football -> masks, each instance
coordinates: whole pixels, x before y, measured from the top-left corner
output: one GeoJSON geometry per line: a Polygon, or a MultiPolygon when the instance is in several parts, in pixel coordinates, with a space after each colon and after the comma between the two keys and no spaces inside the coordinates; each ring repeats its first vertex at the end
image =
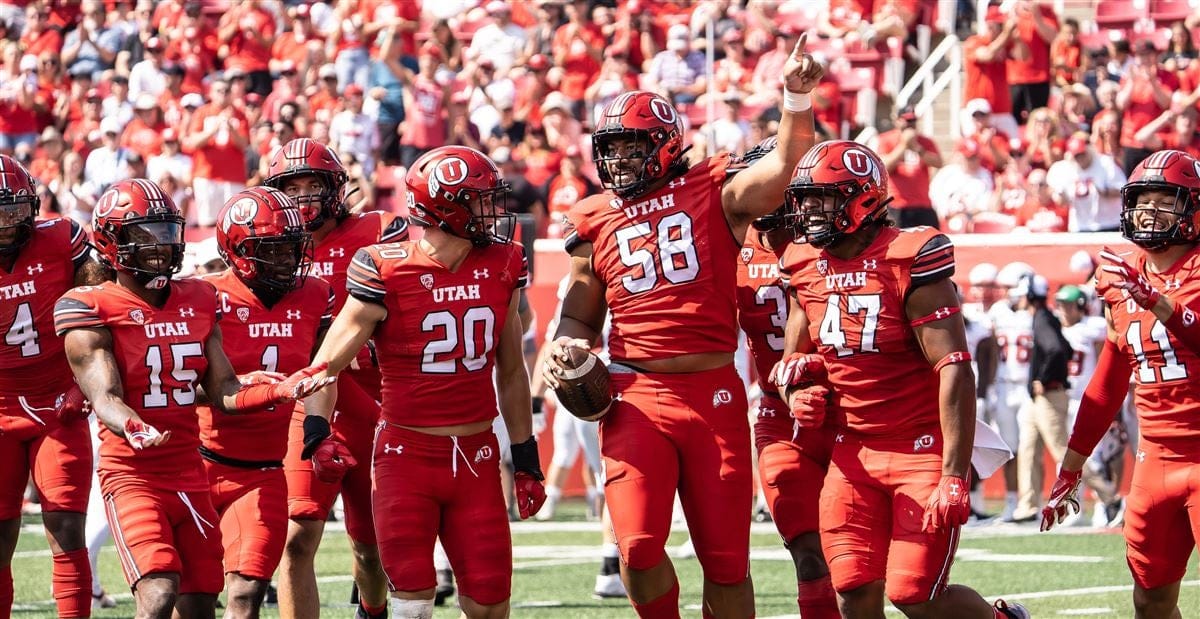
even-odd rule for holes
{"type": "Polygon", "coordinates": [[[559,377],[559,386],[555,391],[559,403],[572,414],[585,421],[597,421],[607,414],[611,406],[613,398],[609,372],[606,367],[596,354],[578,347],[570,346],[566,348],[568,356],[564,364],[568,367],[559,377]]]}

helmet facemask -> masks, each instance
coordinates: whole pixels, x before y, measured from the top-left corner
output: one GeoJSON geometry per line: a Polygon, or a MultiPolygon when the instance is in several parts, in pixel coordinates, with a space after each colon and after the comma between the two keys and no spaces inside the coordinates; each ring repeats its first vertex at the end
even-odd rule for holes
{"type": "Polygon", "coordinates": [[[1140,247],[1149,251],[1160,250],[1170,245],[1190,243],[1196,239],[1193,217],[1196,206],[1191,199],[1190,193],[1185,187],[1163,182],[1142,181],[1128,184],[1122,190],[1121,230],[1124,237],[1140,247]],[[1148,194],[1158,194],[1151,199],[1148,194]]]}
{"type": "Polygon", "coordinates": [[[38,209],[37,198],[33,194],[22,194],[0,197],[0,256],[14,255],[26,244],[32,236],[34,225],[34,219],[38,209]]]}
{"type": "Polygon", "coordinates": [[[306,278],[313,257],[313,241],[308,233],[296,230],[285,234],[266,236],[253,236],[245,239],[235,248],[235,252],[252,266],[252,275],[244,278],[248,286],[267,293],[281,296],[301,286],[306,278]]]}
{"type": "Polygon", "coordinates": [[[130,218],[122,221],[115,235],[117,242],[117,270],[132,273],[138,283],[148,289],[160,289],[165,287],[173,275],[181,269],[184,252],[183,230],[184,220],[178,215],[159,215],[155,216],[130,218]]]}
{"type": "Polygon", "coordinates": [[[792,240],[793,232],[788,225],[787,211],[786,207],[781,205],[778,209],[751,222],[751,227],[758,232],[763,234],[772,248],[782,247],[792,240]]]}
{"type": "Polygon", "coordinates": [[[665,136],[655,141],[647,130],[616,129],[607,131],[601,130],[593,135],[593,149],[598,175],[604,188],[626,199],[633,198],[645,192],[652,181],[663,176],[666,171],[661,169],[657,152],[665,142],[665,136]]]}
{"type": "Polygon", "coordinates": [[[321,228],[327,220],[338,218],[341,206],[336,183],[330,174],[310,169],[283,176],[275,182],[276,188],[286,193],[300,212],[306,229],[311,232],[321,228]]]}
{"type": "Polygon", "coordinates": [[[458,202],[470,213],[465,229],[460,233],[478,247],[483,247],[493,244],[510,244],[515,231],[515,216],[507,211],[507,201],[510,191],[510,185],[503,181],[498,187],[484,191],[466,189],[459,191],[458,202]]]}

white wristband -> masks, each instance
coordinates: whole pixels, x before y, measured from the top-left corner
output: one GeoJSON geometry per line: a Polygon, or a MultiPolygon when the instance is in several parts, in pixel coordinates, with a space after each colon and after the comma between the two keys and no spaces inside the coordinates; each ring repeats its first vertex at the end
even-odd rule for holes
{"type": "Polygon", "coordinates": [[[811,98],[809,94],[805,93],[793,93],[785,88],[783,92],[783,105],[784,109],[790,112],[801,112],[806,111],[812,108],[811,98]]]}

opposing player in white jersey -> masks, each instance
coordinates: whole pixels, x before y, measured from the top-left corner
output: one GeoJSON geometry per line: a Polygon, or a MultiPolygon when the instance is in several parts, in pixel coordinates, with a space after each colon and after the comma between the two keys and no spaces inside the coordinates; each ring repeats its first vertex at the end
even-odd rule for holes
{"type": "MultiPolygon", "coordinates": [[[[1007,298],[1001,298],[987,309],[992,324],[998,355],[995,379],[989,392],[988,409],[990,421],[1013,452],[1017,452],[1019,440],[1018,412],[1031,401],[1028,388],[1030,355],[1032,350],[1032,315],[1024,310],[1025,296],[1012,294],[1023,277],[1034,274],[1032,267],[1022,262],[1012,262],[1001,269],[996,277],[996,285],[1007,292],[1007,298]]],[[[1017,462],[1015,458],[1005,465],[1006,499],[1002,519],[1010,521],[1017,502],[1017,462]]]]}
{"type": "MultiPolygon", "coordinates": [[[[1056,292],[1055,299],[1062,319],[1063,333],[1074,352],[1068,366],[1069,380],[1069,404],[1068,427],[1072,427],[1085,389],[1095,371],[1097,362],[1107,334],[1107,326],[1104,317],[1089,315],[1089,297],[1079,286],[1064,285],[1056,292]]],[[[1122,437],[1124,430],[1119,419],[1114,419],[1108,431],[1097,446],[1088,462],[1088,469],[1095,474],[1084,478],[1097,497],[1091,525],[1099,527],[1108,526],[1123,510],[1123,502],[1105,469],[1112,458],[1123,456],[1125,443],[1122,437]]]]}

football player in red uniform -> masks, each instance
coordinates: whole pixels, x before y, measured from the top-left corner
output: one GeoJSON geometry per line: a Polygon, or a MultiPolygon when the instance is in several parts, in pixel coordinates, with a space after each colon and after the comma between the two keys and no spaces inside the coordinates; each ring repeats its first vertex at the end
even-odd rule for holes
{"type": "MultiPolygon", "coordinates": [[[[833,436],[825,424],[798,426],[772,383],[773,370],[782,357],[788,306],[786,286],[780,277],[779,258],[791,241],[781,205],[777,210],[753,221],[741,250],[737,266],[737,292],[738,322],[747,339],[762,393],[753,430],[758,459],[759,481],[774,523],[794,561],[798,580],[798,606],[803,619],[841,619],[820,544],[818,521],[818,500],[826,470],[833,436]]],[[[738,161],[740,167],[750,165],[777,146],[773,136],[751,149],[738,161]]]]}
{"type": "MultiPolygon", "coordinates": [[[[832,392],[835,436],[828,473],[820,497],[820,540],[844,617],[882,616],[885,596],[908,616],[970,618],[1029,617],[1025,609],[998,602],[994,608],[970,588],[947,584],[960,529],[970,514],[968,493],[974,428],[974,381],[957,291],[953,284],[954,254],[950,239],[929,227],[898,230],[887,219],[887,171],[876,153],[851,141],[831,141],[816,145],[797,165],[784,203],[795,240],[780,260],[792,292],[783,365],[825,369],[832,392]]],[[[825,392],[812,393],[814,387],[798,388],[794,379],[775,377],[798,425],[816,425],[822,420],[825,392]]]]}
{"type": "Polygon", "coordinates": [[[1200,369],[1200,330],[1196,318],[1200,308],[1200,161],[1181,151],[1167,150],[1152,154],[1134,169],[1122,191],[1122,235],[1141,250],[1124,252],[1105,250],[1097,287],[1108,308],[1108,336],[1083,396],[1062,468],[1043,513],[1042,528],[1047,530],[1066,516],[1069,509],[1079,510],[1077,494],[1083,465],[1122,404],[1132,374],[1140,435],[1134,476],[1126,502],[1124,534],[1127,546],[1127,562],[1133,575],[1135,616],[1139,619],[1181,617],[1177,604],[1180,586],[1200,531],[1200,491],[1195,482],[1200,472],[1200,424],[1197,416],[1200,388],[1195,378],[1200,369]]]}
{"type": "MultiPolygon", "coordinates": [[[[225,351],[235,371],[244,377],[259,371],[278,378],[304,368],[332,319],[333,294],[330,285],[320,278],[306,276],[311,262],[312,243],[298,210],[286,195],[270,187],[253,187],[234,195],[225,205],[217,219],[216,237],[219,251],[231,268],[205,279],[217,289],[225,351]]],[[[290,401],[260,415],[227,415],[209,406],[200,406],[201,452],[207,472],[213,503],[219,517],[224,554],[228,617],[256,617],[267,587],[281,558],[288,529],[287,488],[282,461],[287,449],[287,436],[293,407],[290,401]]]]}
{"type": "Polygon", "coordinates": [[[53,557],[52,585],[59,617],[89,617],[91,571],[84,541],[84,522],[91,481],[91,444],[86,425],[75,416],[64,416],[61,423],[55,412],[56,399],[74,386],[63,351],[63,343],[53,330],[53,307],[58,297],[75,285],[97,283],[84,230],[72,220],[62,219],[34,222],[39,209],[34,178],[14,159],[0,154],[0,301],[0,328],[5,338],[0,350],[0,470],[5,471],[0,477],[0,617],[8,618],[14,598],[10,562],[18,540],[22,500],[31,473],[42,502],[42,516],[53,557]]]}
{"type": "MultiPolygon", "coordinates": [[[[330,509],[341,491],[345,508],[346,529],[354,552],[353,574],[360,593],[361,616],[372,617],[387,609],[387,582],[380,564],[371,513],[370,452],[374,428],[379,419],[379,373],[371,361],[375,356],[372,349],[364,349],[351,371],[344,373],[338,390],[339,400],[333,423],[334,439],[351,450],[352,459],[365,465],[350,468],[342,480],[330,482],[319,480],[310,463],[302,461],[304,410],[297,406],[289,433],[289,449],[285,458],[290,524],[279,579],[279,601],[281,613],[299,619],[315,619],[319,614],[320,600],[313,563],[330,509]]],[[[264,184],[282,191],[294,201],[314,241],[313,273],[329,282],[335,294],[335,315],[346,302],[346,271],[358,249],[372,244],[408,240],[407,221],[384,212],[350,213],[345,204],[348,175],[332,148],[305,137],[292,140],[273,153],[264,184]]]]}
{"type": "Polygon", "coordinates": [[[200,435],[196,405],[197,388],[225,414],[256,411],[303,397],[325,383],[311,377],[318,368],[305,368],[276,383],[242,386],[222,349],[219,302],[211,284],[197,279],[171,280],[183,260],[183,218],[167,193],[151,181],[133,178],[111,186],[96,205],[94,242],[103,259],[116,271],[116,281],[75,288],[59,298],[54,313],[56,332],[64,338],[65,352],[76,380],[102,423],[99,477],[121,564],[137,601],[138,617],[166,617],[174,610],[184,617],[213,617],[216,595],[222,590],[220,535],[200,454],[200,435]]]}
{"type": "MultiPolygon", "coordinates": [[[[458,580],[460,605],[466,618],[507,617],[511,585],[512,553],[505,502],[501,491],[497,440],[491,429],[498,407],[511,437],[517,507],[523,519],[535,514],[545,499],[536,442],[533,437],[529,383],[522,352],[522,330],[518,314],[519,295],[528,277],[522,247],[511,242],[511,216],[504,208],[509,189],[493,162],[478,150],[448,145],[419,157],[405,177],[413,221],[426,229],[420,241],[372,245],[357,252],[348,274],[350,297],[315,358],[329,366],[323,375],[333,376],[349,365],[368,338],[377,333],[379,362],[383,377],[383,420],[376,431],[373,459],[375,529],[392,596],[394,616],[427,619],[432,617],[435,593],[434,542],[439,536],[458,580]]],[[[305,449],[328,452],[329,418],[339,384],[307,400],[305,449]]]]}
{"type": "Polygon", "coordinates": [[[783,68],[784,104],[777,149],[729,179],[727,154],[709,158],[689,168],[678,113],[666,99],[648,92],[626,92],[603,111],[592,139],[595,159],[606,193],[580,201],[568,214],[574,228],[565,241],[571,257],[571,278],[558,323],[556,338],[542,373],[548,384],[556,388],[569,345],[590,350],[600,331],[607,310],[611,313],[612,386],[620,396],[600,423],[601,450],[606,471],[605,492],[621,554],[623,581],[639,617],[678,617],[679,583],[665,549],[675,492],[679,493],[704,578],[704,614],[715,617],[748,617],[754,614],[753,587],[749,572],[749,525],[753,477],[745,388],[732,363],[737,344],[735,287],[737,255],[750,223],[779,205],[792,168],[814,141],[810,93],[823,71],[804,50],[803,37],[783,68]]]}

